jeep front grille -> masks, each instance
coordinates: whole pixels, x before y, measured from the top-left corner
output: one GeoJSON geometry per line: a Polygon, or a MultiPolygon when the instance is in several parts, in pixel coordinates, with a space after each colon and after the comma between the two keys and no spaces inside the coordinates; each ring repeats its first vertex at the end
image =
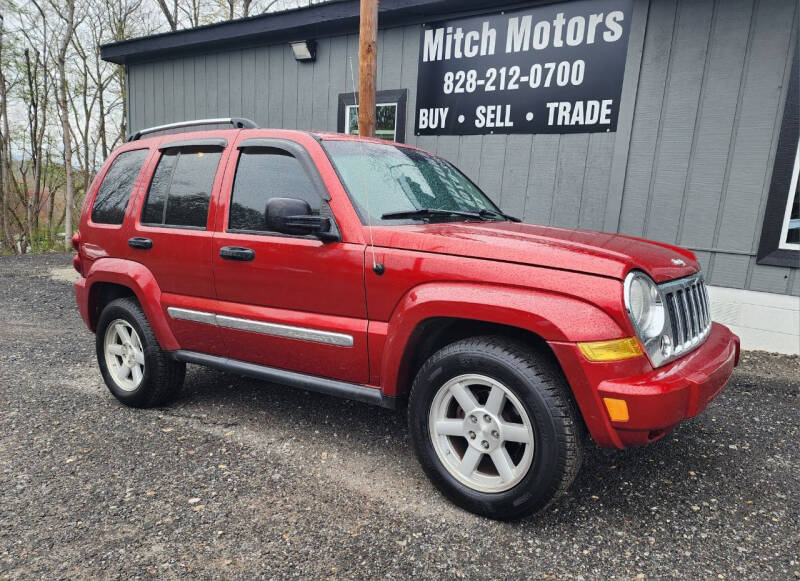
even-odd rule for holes
{"type": "Polygon", "coordinates": [[[707,292],[702,273],[692,276],[672,281],[659,285],[663,295],[668,317],[667,330],[671,332],[671,339],[674,347],[670,359],[677,358],[698,346],[704,341],[711,329],[711,317],[707,292]]]}

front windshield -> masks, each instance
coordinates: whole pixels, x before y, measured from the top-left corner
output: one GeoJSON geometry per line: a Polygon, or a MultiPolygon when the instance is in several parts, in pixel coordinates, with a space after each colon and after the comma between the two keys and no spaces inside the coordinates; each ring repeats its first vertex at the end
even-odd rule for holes
{"type": "Polygon", "coordinates": [[[483,212],[487,219],[504,219],[500,211],[477,186],[445,160],[414,149],[388,144],[379,144],[368,142],[330,140],[323,144],[361,216],[365,223],[369,212],[373,224],[397,224],[406,221],[462,221],[475,218],[446,212],[466,212],[475,214],[483,212]],[[419,210],[433,210],[436,214],[396,218],[385,215],[401,212],[413,212],[419,210]]]}

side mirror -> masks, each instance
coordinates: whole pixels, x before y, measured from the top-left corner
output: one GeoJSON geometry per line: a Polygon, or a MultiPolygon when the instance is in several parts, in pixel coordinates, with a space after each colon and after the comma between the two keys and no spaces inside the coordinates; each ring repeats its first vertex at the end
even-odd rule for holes
{"type": "Polygon", "coordinates": [[[315,235],[324,240],[338,240],[338,236],[332,231],[330,218],[312,214],[311,206],[304,200],[293,198],[273,198],[268,201],[265,211],[265,223],[268,230],[291,235],[315,235]]]}

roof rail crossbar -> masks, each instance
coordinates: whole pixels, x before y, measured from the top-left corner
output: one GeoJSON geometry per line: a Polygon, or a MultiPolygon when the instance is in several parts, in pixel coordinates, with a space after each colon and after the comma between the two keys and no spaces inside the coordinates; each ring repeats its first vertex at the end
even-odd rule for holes
{"type": "Polygon", "coordinates": [[[242,128],[251,129],[258,128],[258,125],[250,119],[234,117],[236,118],[224,118],[202,119],[185,121],[151,127],[139,131],[128,137],[127,141],[135,141],[146,135],[162,131],[205,125],[210,125],[229,124],[235,128],[242,128]]]}

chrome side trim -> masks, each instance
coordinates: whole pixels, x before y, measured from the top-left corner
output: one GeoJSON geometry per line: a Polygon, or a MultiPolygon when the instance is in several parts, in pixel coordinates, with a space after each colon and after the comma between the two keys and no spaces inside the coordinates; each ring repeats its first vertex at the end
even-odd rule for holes
{"type": "Polygon", "coordinates": [[[349,335],[300,327],[264,322],[221,315],[216,315],[216,321],[219,326],[240,330],[293,339],[302,340],[344,347],[352,347],[354,342],[353,337],[349,335]]]}
{"type": "Polygon", "coordinates": [[[350,347],[354,346],[354,339],[351,335],[307,328],[220,315],[213,313],[173,307],[168,307],[167,311],[171,318],[212,325],[285,338],[307,341],[337,346],[350,347]]]}
{"type": "Polygon", "coordinates": [[[171,318],[179,320],[185,320],[199,323],[203,323],[212,325],[216,325],[216,316],[212,313],[174,307],[168,307],[167,311],[171,318]]]}

